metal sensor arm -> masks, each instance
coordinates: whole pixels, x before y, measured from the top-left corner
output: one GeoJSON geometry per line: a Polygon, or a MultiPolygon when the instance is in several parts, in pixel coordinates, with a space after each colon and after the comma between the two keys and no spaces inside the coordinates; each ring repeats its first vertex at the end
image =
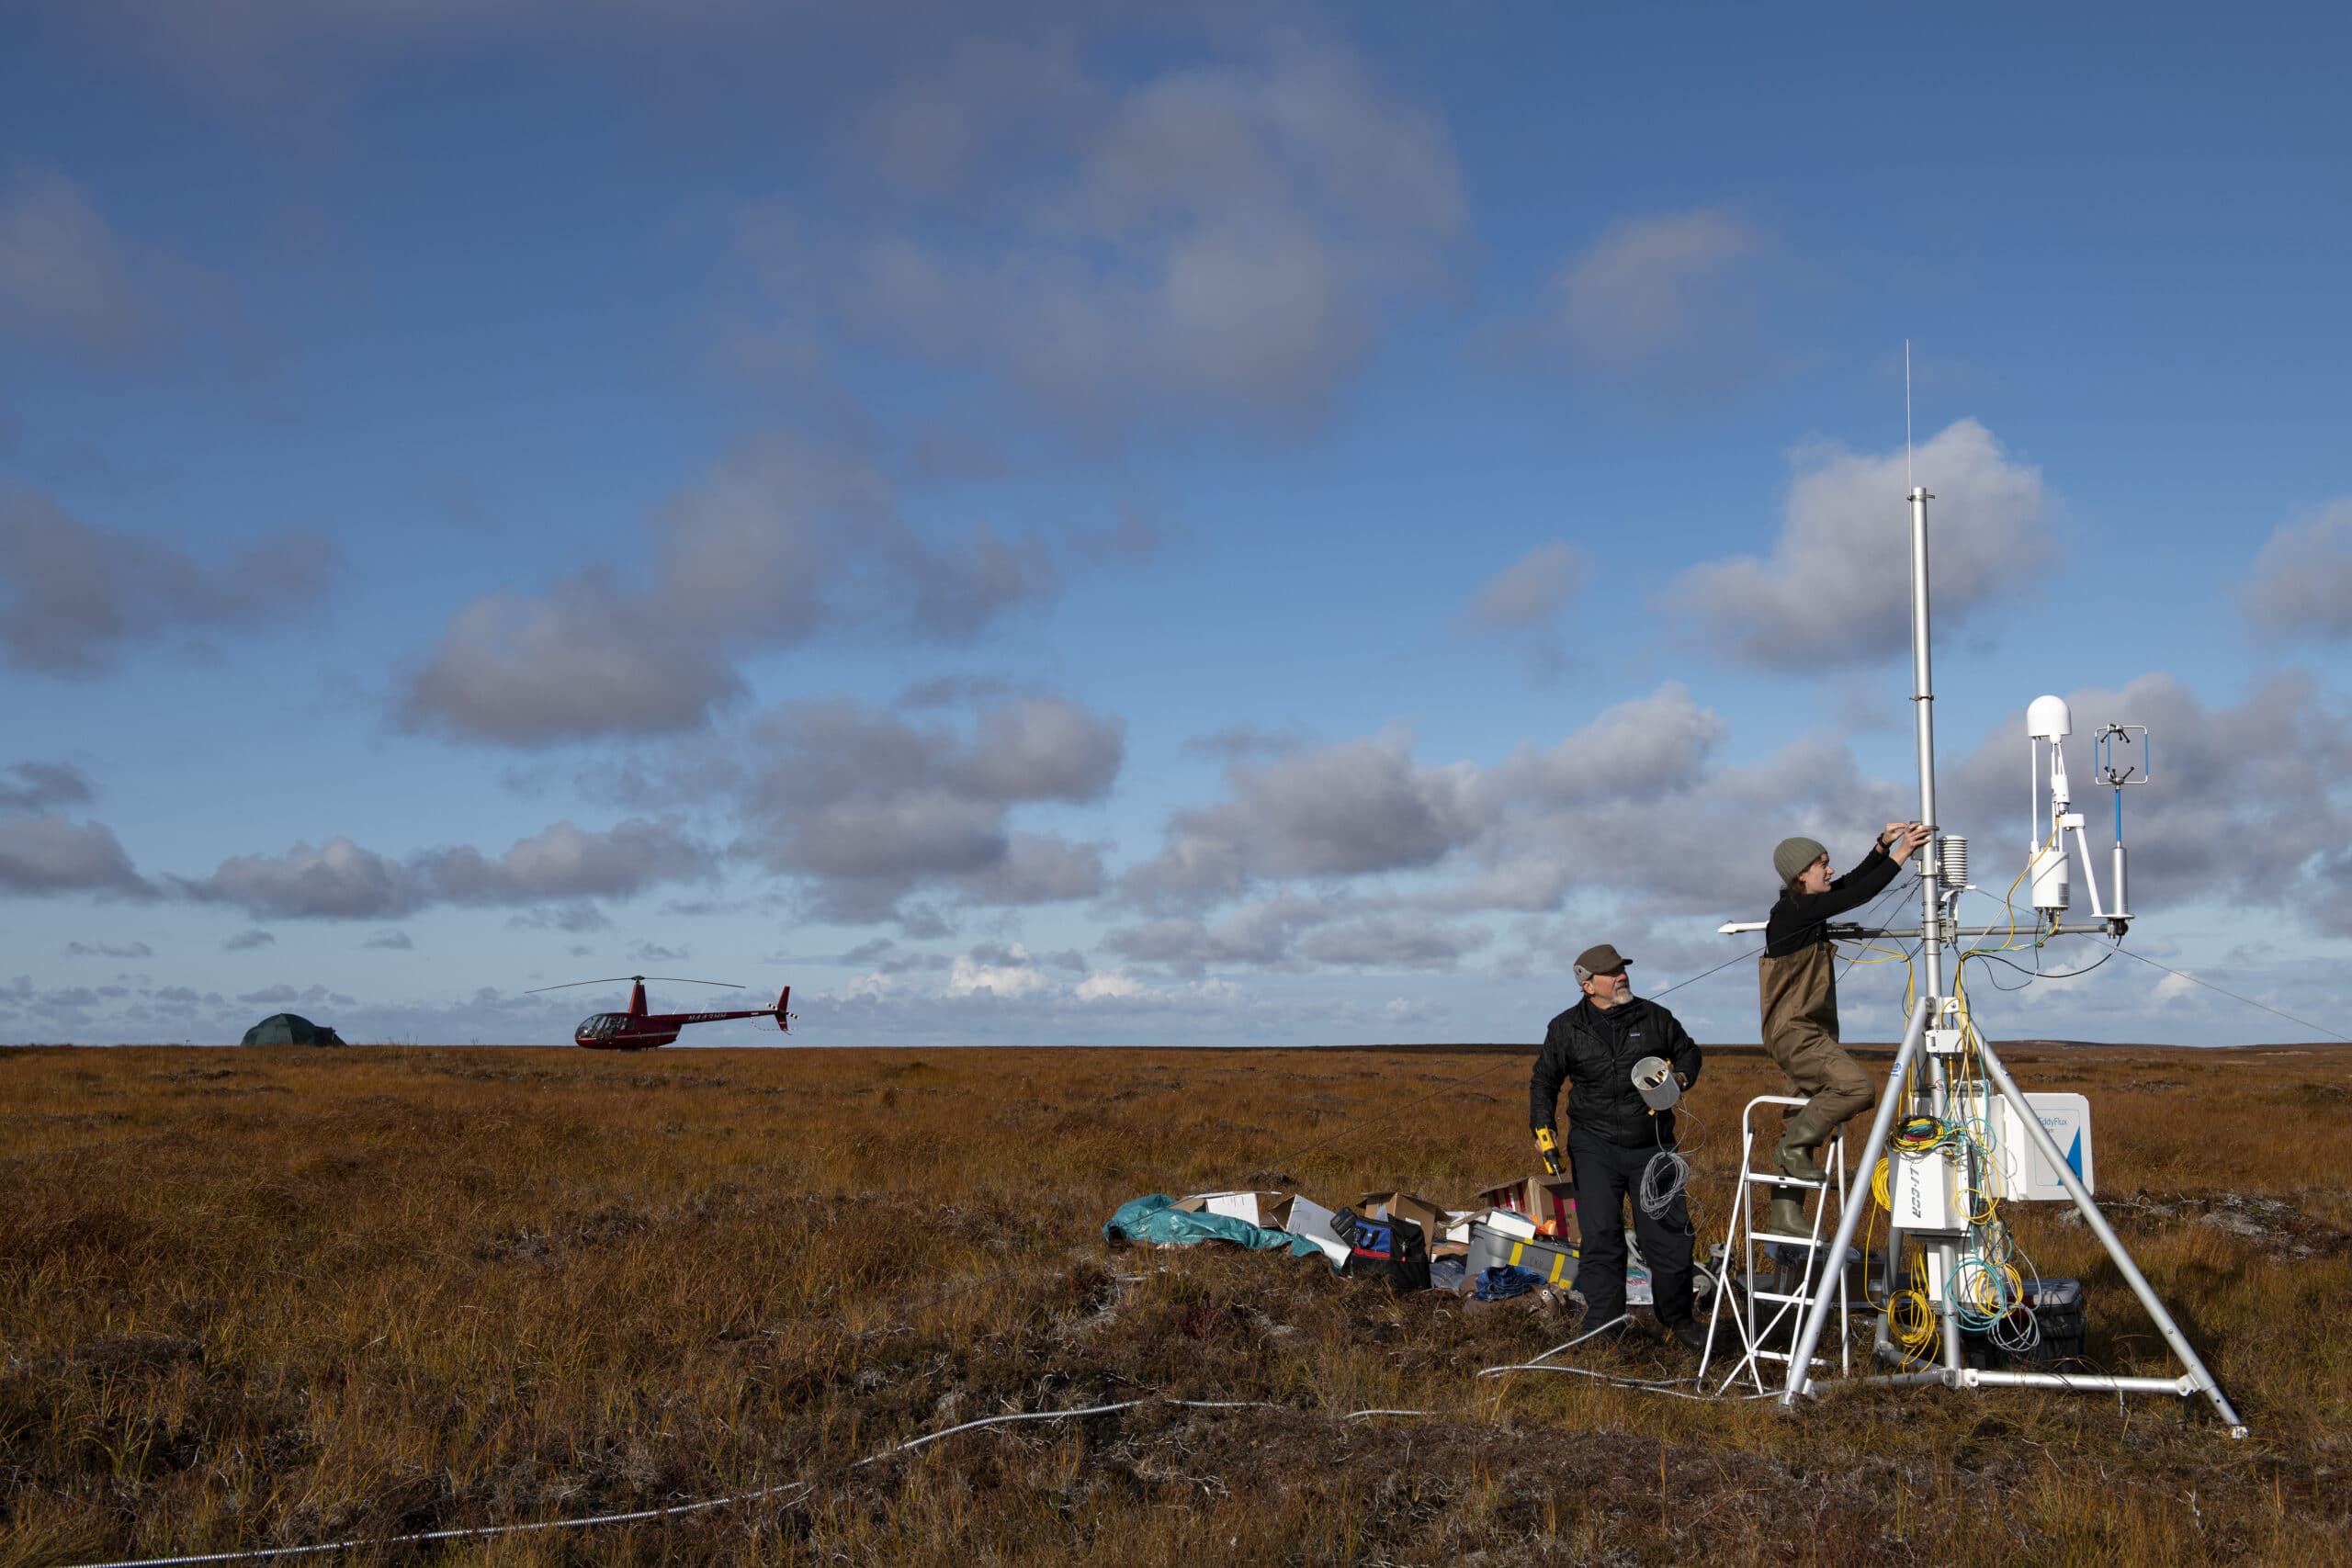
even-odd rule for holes
{"type": "Polygon", "coordinates": [[[2082,853],[2085,879],[2090,900],[2093,916],[2101,921],[2111,919],[2101,901],[2096,865],[2087,839],[2081,813],[2071,813],[2064,818],[2066,829],[2072,832],[2082,853]]]}

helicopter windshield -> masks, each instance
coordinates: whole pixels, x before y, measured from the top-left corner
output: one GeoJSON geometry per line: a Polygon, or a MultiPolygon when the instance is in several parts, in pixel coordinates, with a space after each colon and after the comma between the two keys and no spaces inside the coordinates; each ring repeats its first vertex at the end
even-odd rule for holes
{"type": "Polygon", "coordinates": [[[609,1039],[623,1030],[628,1022],[628,1016],[623,1014],[606,1013],[594,1016],[583,1022],[577,1032],[579,1038],[599,1040],[609,1039]]]}

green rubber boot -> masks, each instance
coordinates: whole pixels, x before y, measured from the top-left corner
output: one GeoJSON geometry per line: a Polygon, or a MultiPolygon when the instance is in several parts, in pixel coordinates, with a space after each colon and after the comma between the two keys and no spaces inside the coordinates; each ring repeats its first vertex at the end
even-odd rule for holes
{"type": "Polygon", "coordinates": [[[1768,1224],[1770,1232],[1775,1235],[1804,1238],[1810,1235],[1802,1197],[1775,1197],[1770,1203],[1768,1224]]]}
{"type": "Polygon", "coordinates": [[[1825,1141],[1832,1129],[1823,1126],[1808,1108],[1789,1121],[1775,1151],[1776,1160],[1781,1171],[1791,1177],[1808,1181],[1826,1181],[1827,1174],[1814,1159],[1812,1151],[1825,1141]]]}

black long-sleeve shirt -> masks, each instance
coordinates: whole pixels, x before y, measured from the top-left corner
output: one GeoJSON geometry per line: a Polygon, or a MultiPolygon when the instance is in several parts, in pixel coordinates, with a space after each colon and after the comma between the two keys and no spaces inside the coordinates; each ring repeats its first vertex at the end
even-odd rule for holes
{"type": "Polygon", "coordinates": [[[1872,901],[1890,885],[1900,867],[1882,843],[1874,843],[1872,850],[1855,869],[1832,881],[1827,891],[1815,895],[1786,888],[1770,911],[1766,931],[1766,957],[1787,957],[1827,938],[1824,927],[1832,919],[1872,901]]]}

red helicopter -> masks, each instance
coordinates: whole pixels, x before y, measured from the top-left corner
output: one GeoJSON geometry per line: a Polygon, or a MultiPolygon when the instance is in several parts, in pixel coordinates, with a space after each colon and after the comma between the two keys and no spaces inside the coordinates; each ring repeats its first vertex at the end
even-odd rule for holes
{"type": "MultiPolygon", "coordinates": [[[[631,976],[632,990],[628,1011],[597,1013],[582,1021],[574,1032],[574,1044],[584,1048],[627,1050],[658,1047],[674,1042],[684,1025],[744,1018],[774,1018],[780,1031],[788,1032],[790,986],[784,987],[774,1008],[650,1015],[643,982],[650,976],[631,976]]],[[[741,989],[742,986],[675,977],[650,976],[658,981],[705,985],[741,989]]],[[[621,977],[534,988],[524,994],[535,994],[582,985],[616,983],[621,977]]]]}

